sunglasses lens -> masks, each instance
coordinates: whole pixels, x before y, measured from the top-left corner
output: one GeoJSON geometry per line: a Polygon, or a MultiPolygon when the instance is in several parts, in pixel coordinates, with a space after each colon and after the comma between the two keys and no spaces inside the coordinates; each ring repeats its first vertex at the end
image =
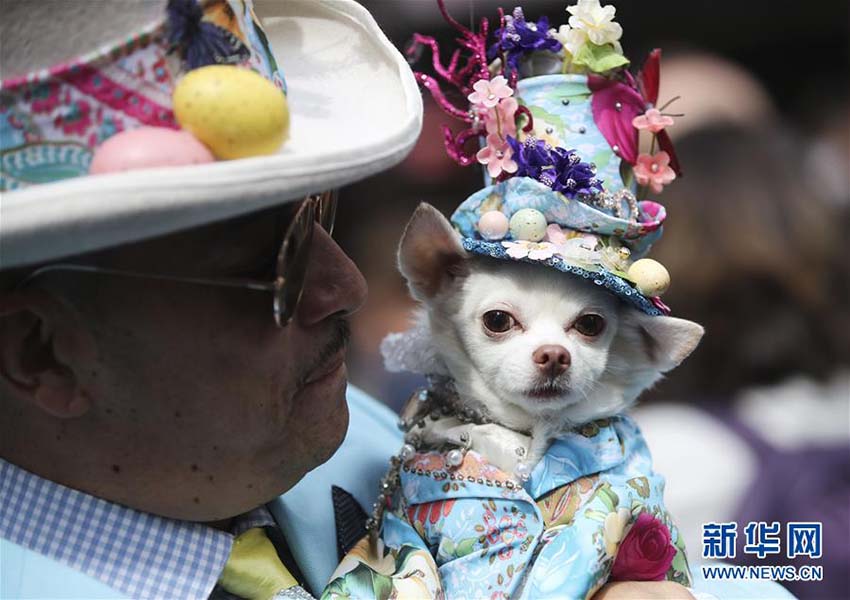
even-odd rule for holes
{"type": "Polygon", "coordinates": [[[319,197],[317,205],[317,219],[322,228],[330,235],[332,235],[335,221],[338,195],[336,191],[331,191],[323,194],[319,197]]]}
{"type": "Polygon", "coordinates": [[[316,217],[314,202],[306,201],[298,211],[285,236],[277,261],[277,269],[274,294],[274,308],[275,320],[280,327],[285,326],[292,318],[302,294],[308,265],[308,255],[311,244],[313,228],[316,217]]]}

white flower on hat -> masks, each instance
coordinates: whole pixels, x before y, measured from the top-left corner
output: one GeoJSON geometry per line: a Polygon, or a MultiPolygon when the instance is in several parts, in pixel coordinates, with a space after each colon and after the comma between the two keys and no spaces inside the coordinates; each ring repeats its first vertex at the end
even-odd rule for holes
{"type": "Polygon", "coordinates": [[[506,254],[510,257],[516,259],[527,258],[531,260],[546,260],[554,256],[557,252],[557,248],[554,244],[547,242],[536,243],[525,240],[520,240],[515,242],[505,241],[501,243],[506,250],[506,254]]]}
{"type": "Polygon", "coordinates": [[[623,29],[620,24],[614,22],[614,15],[618,10],[612,6],[600,6],[599,0],[578,0],[578,4],[566,7],[571,16],[568,25],[562,25],[557,31],[553,29],[548,32],[565,47],[567,52],[575,57],[588,42],[601,46],[612,44],[616,53],[623,54],[623,48],[619,41],[623,34],[623,29]]]}
{"type": "MultiPolygon", "coordinates": [[[[568,21],[569,25],[561,27],[558,34],[563,36],[575,47],[580,35],[584,34],[589,41],[596,45],[614,44],[618,51],[621,51],[618,42],[622,35],[622,27],[617,23],[613,21],[617,9],[611,5],[601,6],[599,0],[578,0],[577,4],[566,9],[571,15],[568,21]],[[582,33],[570,33],[577,30],[582,33]]],[[[579,48],[584,43],[578,43],[579,48]]]]}
{"type": "Polygon", "coordinates": [[[601,261],[601,256],[597,248],[599,244],[599,239],[595,234],[573,232],[569,235],[557,224],[550,224],[547,228],[546,240],[557,247],[557,254],[562,258],[572,263],[587,265],[598,265],[601,261]]]}
{"type": "Polygon", "coordinates": [[[595,249],[595,236],[590,235],[591,241],[588,241],[588,236],[576,237],[568,240],[558,247],[558,254],[566,260],[575,263],[587,265],[598,265],[601,261],[601,253],[595,249]]]}
{"type": "Polygon", "coordinates": [[[576,55],[587,42],[588,38],[586,32],[580,29],[575,29],[564,23],[558,30],[552,29],[549,32],[551,36],[558,40],[570,55],[576,55]]]}

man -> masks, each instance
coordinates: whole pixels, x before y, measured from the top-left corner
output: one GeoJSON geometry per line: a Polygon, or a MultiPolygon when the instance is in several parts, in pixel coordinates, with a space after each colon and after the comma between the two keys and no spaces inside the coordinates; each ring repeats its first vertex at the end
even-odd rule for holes
{"type": "MultiPolygon", "coordinates": [[[[345,318],[363,303],[367,286],[358,270],[332,239],[333,194],[294,201],[306,192],[333,188],[399,162],[414,143],[421,123],[421,103],[409,70],[364,9],[347,0],[325,3],[272,3],[265,6],[266,32],[261,36],[249,3],[228,2],[229,17],[239,21],[244,39],[267,39],[286,75],[293,123],[293,137],[278,156],[215,165],[74,179],[10,192],[32,182],[18,153],[45,161],[42,172],[53,172],[66,154],[38,153],[39,145],[62,144],[43,131],[30,130],[18,145],[5,146],[0,269],[0,597],[116,598],[305,597],[304,587],[318,596],[338,558],[331,485],[343,487],[362,505],[370,505],[388,457],[400,444],[391,412],[355,390],[346,391],[344,356],[348,332],[345,318]],[[368,75],[366,98],[340,99],[368,75]],[[335,456],[306,478],[308,471],[335,456]]],[[[152,15],[151,4],[112,5],[62,1],[7,9],[3,56],[20,34],[23,64],[83,54],[77,44],[87,36],[125,37],[152,15]],[[52,41],[42,54],[33,40],[52,41]],[[62,39],[61,31],[83,32],[62,39]]],[[[38,94],[4,83],[4,144],[28,116],[20,107],[38,94]]],[[[684,589],[653,584],[615,584],[604,589],[599,597],[688,597],[684,589]]],[[[126,63],[94,64],[103,78],[127,76],[126,63]]],[[[53,106],[31,104],[33,111],[50,110],[51,123],[75,116],[53,106]]],[[[84,67],[44,85],[66,86],[84,67]]],[[[106,113],[112,100],[91,94],[85,102],[103,101],[106,113]]],[[[13,59],[3,71],[17,75],[13,59]]]]}
{"type": "MultiPolygon", "coordinates": [[[[285,560],[272,569],[282,591],[298,581],[320,594],[323,583],[312,575],[309,546],[295,515],[280,529],[267,510],[253,510],[280,495],[335,452],[350,422],[345,396],[346,315],[359,308],[367,293],[362,276],[331,238],[335,195],[302,198],[358,179],[399,162],[413,146],[421,125],[421,100],[409,68],[364,9],[352,1],[265,3],[255,14],[249,1],[114,3],[63,0],[59,2],[3,2],[2,145],[0,259],[0,511],[1,596],[194,598],[240,588],[241,582],[216,587],[239,546],[233,536],[261,527],[285,560]],[[86,176],[93,147],[120,130],[171,124],[170,91],[190,60],[210,47],[209,33],[218,37],[214,50],[278,83],[284,79],[292,125],[289,139],[277,155],[197,166],[86,176]],[[368,93],[350,94],[368,80],[368,93]]],[[[390,428],[388,411],[355,395],[353,403],[361,422],[372,412],[390,428]]],[[[367,483],[342,483],[361,502],[368,502],[376,484],[374,473],[367,483]]],[[[383,461],[398,442],[388,435],[375,446],[383,461]]],[[[279,515],[288,510],[282,499],[270,509],[279,515]]],[[[335,561],[336,543],[323,550],[335,561]]],[[[321,499],[330,507],[330,487],[321,499]]]]}

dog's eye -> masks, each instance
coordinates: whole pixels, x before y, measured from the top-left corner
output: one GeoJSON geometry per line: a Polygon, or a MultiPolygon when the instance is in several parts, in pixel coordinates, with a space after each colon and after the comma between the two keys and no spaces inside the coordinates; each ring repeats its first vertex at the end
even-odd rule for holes
{"type": "Polygon", "coordinates": [[[496,333],[503,333],[509,331],[516,323],[515,319],[507,312],[498,310],[493,310],[485,313],[482,318],[485,328],[491,332],[496,333]]]}
{"type": "Polygon", "coordinates": [[[595,314],[585,314],[577,319],[574,324],[574,328],[581,334],[590,337],[598,336],[603,330],[606,322],[602,316],[595,314]]]}

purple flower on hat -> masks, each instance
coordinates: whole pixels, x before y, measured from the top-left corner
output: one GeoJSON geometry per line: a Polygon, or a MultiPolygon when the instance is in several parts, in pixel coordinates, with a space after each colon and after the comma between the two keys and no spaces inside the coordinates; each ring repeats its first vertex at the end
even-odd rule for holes
{"type": "Polygon", "coordinates": [[[249,51],[241,41],[228,31],[212,23],[203,21],[204,12],[197,0],[169,0],[167,7],[168,19],[167,29],[170,48],[178,50],[188,69],[193,69],[208,65],[240,62],[249,56],[249,51]]]}
{"type": "Polygon", "coordinates": [[[551,154],[552,147],[541,140],[531,137],[526,138],[524,142],[520,142],[511,136],[507,136],[507,141],[512,150],[514,159],[518,165],[517,176],[524,176],[540,181],[542,176],[549,176],[553,182],[556,175],[553,171],[554,163],[551,154]]]}
{"type": "Polygon", "coordinates": [[[488,49],[488,59],[493,60],[504,52],[507,64],[511,69],[517,70],[519,58],[527,53],[546,50],[553,52],[561,51],[562,44],[549,33],[549,25],[548,18],[543,16],[535,23],[526,21],[522,9],[517,6],[511,15],[504,17],[504,26],[496,31],[497,41],[488,49]]]}
{"type": "Polygon", "coordinates": [[[602,191],[602,181],[595,177],[595,167],[588,163],[582,162],[576,151],[551,146],[544,141],[528,136],[522,143],[508,135],[507,141],[512,151],[514,160],[517,164],[516,176],[532,178],[571,198],[579,194],[590,195],[602,191]]]}

